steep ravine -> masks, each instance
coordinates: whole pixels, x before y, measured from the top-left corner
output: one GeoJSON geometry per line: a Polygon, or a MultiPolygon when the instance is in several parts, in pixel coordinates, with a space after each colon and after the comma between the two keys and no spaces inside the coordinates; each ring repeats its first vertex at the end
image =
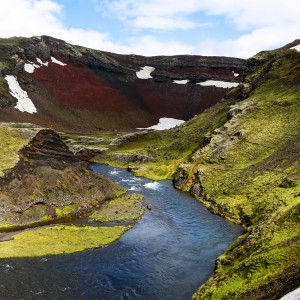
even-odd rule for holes
{"type": "Polygon", "coordinates": [[[193,194],[206,205],[209,210],[244,226],[246,232],[217,260],[215,274],[193,297],[197,299],[277,299],[300,285],[300,242],[299,208],[300,204],[300,142],[300,102],[300,53],[291,48],[300,43],[296,41],[287,47],[269,52],[262,52],[247,61],[248,75],[240,86],[230,92],[225,100],[210,108],[184,125],[168,131],[143,133],[120,138],[112,142],[103,153],[94,158],[99,161],[128,168],[136,174],[158,179],[163,178],[173,178],[175,187],[193,194]]]}

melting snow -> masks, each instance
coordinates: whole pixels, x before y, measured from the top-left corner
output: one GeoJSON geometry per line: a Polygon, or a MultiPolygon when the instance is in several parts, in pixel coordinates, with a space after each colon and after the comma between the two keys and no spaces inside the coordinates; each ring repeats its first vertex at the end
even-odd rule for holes
{"type": "Polygon", "coordinates": [[[184,123],[185,123],[185,121],[171,118],[160,118],[158,124],[147,128],[136,128],[139,129],[146,129],[163,130],[170,129],[180,125],[184,123]]]}
{"type": "Polygon", "coordinates": [[[300,45],[298,45],[291,48],[292,49],[296,49],[294,50],[300,51],[300,45]]]}
{"type": "Polygon", "coordinates": [[[198,84],[199,84],[203,86],[214,86],[222,88],[231,88],[235,87],[239,85],[239,83],[232,82],[218,81],[208,80],[208,81],[197,83],[198,84]]]}
{"type": "Polygon", "coordinates": [[[23,90],[22,89],[19,84],[16,78],[17,77],[15,77],[11,75],[7,75],[5,78],[8,83],[10,91],[10,94],[18,100],[17,104],[15,108],[23,112],[34,113],[38,112],[37,111],[32,101],[28,96],[27,92],[23,90]]]}
{"type": "Polygon", "coordinates": [[[34,63],[29,61],[29,63],[25,63],[24,68],[25,71],[29,73],[33,73],[35,69],[40,68],[42,66],[48,66],[48,62],[45,62],[45,63],[39,58],[37,58],[37,62],[40,64],[38,65],[34,63]]]}
{"type": "Polygon", "coordinates": [[[174,80],[173,83],[180,84],[186,84],[190,81],[188,80],[174,80]]]}
{"type": "Polygon", "coordinates": [[[33,73],[35,69],[35,66],[32,64],[25,64],[24,66],[24,70],[28,73],[33,73]]]}
{"type": "Polygon", "coordinates": [[[48,66],[48,62],[45,62],[45,63],[39,58],[37,58],[37,62],[41,65],[48,66]]]}
{"type": "Polygon", "coordinates": [[[300,288],[297,289],[291,292],[284,296],[285,297],[280,298],[280,300],[299,300],[300,298],[300,288]]]}
{"type": "Polygon", "coordinates": [[[34,63],[29,61],[29,63],[25,63],[24,66],[24,70],[29,73],[33,73],[35,69],[41,67],[38,65],[34,64],[34,63]]]}
{"type": "Polygon", "coordinates": [[[62,66],[63,66],[67,65],[53,57],[51,57],[52,64],[53,63],[54,63],[58,64],[62,66]]]}
{"type": "Polygon", "coordinates": [[[140,79],[149,79],[153,77],[150,75],[155,69],[154,67],[148,66],[144,66],[146,67],[142,67],[140,71],[136,72],[136,76],[140,79]]]}

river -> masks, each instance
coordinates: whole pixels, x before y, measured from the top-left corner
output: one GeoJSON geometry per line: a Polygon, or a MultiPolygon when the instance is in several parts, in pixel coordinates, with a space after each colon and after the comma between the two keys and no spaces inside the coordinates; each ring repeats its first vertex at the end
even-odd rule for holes
{"type": "Polygon", "coordinates": [[[135,177],[130,173],[124,170],[101,165],[92,165],[93,170],[128,188],[132,192],[142,193],[145,197],[145,204],[152,203],[152,211],[146,211],[142,219],[138,221],[135,227],[127,232],[116,242],[108,247],[74,254],[25,259],[0,259],[0,299],[52,299],[141,299],[145,300],[168,299],[177,300],[190,299],[192,295],[213,273],[215,260],[242,232],[242,228],[208,212],[201,203],[186,193],[174,189],[170,181],[154,182],[148,179],[135,177]]]}

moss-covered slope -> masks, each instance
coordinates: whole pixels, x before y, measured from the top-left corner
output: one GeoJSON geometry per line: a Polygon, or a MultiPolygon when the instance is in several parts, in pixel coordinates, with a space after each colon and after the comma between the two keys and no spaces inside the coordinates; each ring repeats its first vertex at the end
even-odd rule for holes
{"type": "Polygon", "coordinates": [[[254,89],[247,98],[231,107],[228,115],[230,120],[213,133],[210,143],[194,153],[188,164],[181,167],[175,177],[178,188],[193,191],[198,187],[197,194],[211,211],[244,225],[247,231],[226,253],[219,258],[215,276],[199,290],[195,297],[197,299],[276,299],[300,284],[300,262],[299,258],[300,248],[299,206],[300,198],[300,54],[293,50],[280,50],[270,53],[261,53],[255,58],[263,63],[246,80],[244,86],[254,89]]]}
{"type": "Polygon", "coordinates": [[[212,107],[183,126],[169,131],[125,136],[113,142],[101,160],[107,163],[129,167],[137,174],[157,179],[172,178],[177,188],[190,192],[200,199],[210,210],[244,226],[246,232],[218,260],[215,274],[195,295],[195,299],[275,299],[300,285],[300,243],[299,210],[300,200],[300,52],[286,47],[275,51],[262,52],[247,61],[249,74],[240,86],[228,94],[225,100],[212,107]]]}

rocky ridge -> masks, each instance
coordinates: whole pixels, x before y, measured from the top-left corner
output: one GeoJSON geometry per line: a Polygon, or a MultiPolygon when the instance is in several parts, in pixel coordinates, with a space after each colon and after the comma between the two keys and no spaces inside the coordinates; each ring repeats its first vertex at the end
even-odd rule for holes
{"type": "Polygon", "coordinates": [[[186,56],[171,56],[144,57],[135,55],[120,55],[72,45],[60,40],[46,36],[41,37],[0,39],[0,121],[10,121],[31,122],[63,131],[76,131],[85,133],[96,132],[102,129],[131,129],[148,127],[157,123],[159,118],[166,117],[187,120],[219,101],[224,97],[229,88],[218,87],[213,84],[205,87],[200,84],[209,80],[234,83],[240,83],[245,75],[245,61],[241,59],[222,57],[186,56]],[[17,101],[11,94],[6,80],[7,76],[14,76],[21,88],[32,101],[37,113],[31,113],[21,112],[15,108],[17,101]],[[142,68],[152,68],[148,73],[142,68]]]}
{"type": "Polygon", "coordinates": [[[19,152],[19,157],[15,165],[11,168],[4,171],[4,176],[0,178],[0,189],[1,215],[0,226],[6,228],[20,226],[26,226],[40,222],[50,222],[60,217],[60,211],[67,207],[70,213],[75,214],[81,213],[90,209],[102,200],[113,198],[120,194],[125,193],[124,189],[104,178],[95,174],[91,171],[87,162],[81,161],[72,153],[56,132],[48,129],[41,129],[19,152]]]}

